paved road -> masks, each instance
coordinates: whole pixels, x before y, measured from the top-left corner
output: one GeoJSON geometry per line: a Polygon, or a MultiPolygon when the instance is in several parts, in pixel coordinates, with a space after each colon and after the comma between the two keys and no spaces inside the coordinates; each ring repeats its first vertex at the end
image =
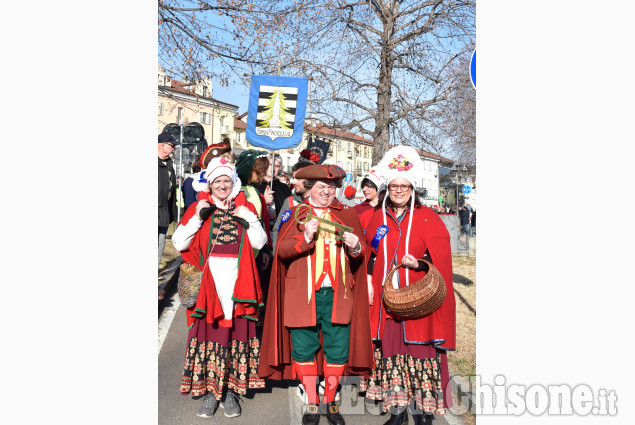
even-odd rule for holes
{"type": "MultiPolygon", "coordinates": [[[[219,423],[234,424],[301,424],[303,405],[295,393],[297,381],[266,381],[266,389],[251,390],[241,399],[242,415],[235,418],[228,418],[223,415],[223,410],[219,408],[212,419],[197,418],[196,413],[201,402],[191,396],[183,396],[178,392],[182,372],[187,334],[186,330],[185,309],[178,304],[178,296],[169,293],[172,297],[164,303],[159,324],[158,392],[158,425],[207,424],[219,423]]],[[[348,425],[381,425],[390,417],[380,414],[377,406],[366,406],[362,398],[358,396],[355,387],[351,385],[344,385],[342,389],[342,397],[340,409],[348,425]]],[[[434,420],[434,425],[461,425],[460,418],[450,414],[434,420]]],[[[320,423],[327,424],[326,417],[322,417],[320,423]]]]}

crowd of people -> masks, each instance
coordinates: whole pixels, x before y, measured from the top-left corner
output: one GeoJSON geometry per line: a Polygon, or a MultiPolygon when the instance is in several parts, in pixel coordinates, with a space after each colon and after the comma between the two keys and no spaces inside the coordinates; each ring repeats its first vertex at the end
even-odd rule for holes
{"type": "MultiPolygon", "coordinates": [[[[183,187],[186,209],[173,234],[172,242],[184,261],[203,273],[196,303],[186,308],[188,332],[180,392],[202,397],[197,416],[211,419],[219,406],[228,418],[241,415],[240,397],[250,389],[264,388],[264,380],[297,379],[298,393],[306,404],[302,424],[319,424],[321,403],[326,407],[326,420],[333,425],[346,424],[337,404],[339,383],[344,375],[360,376],[359,389],[369,401],[381,402],[390,425],[407,423],[409,411],[415,424],[429,424],[451,406],[447,352],[455,349],[455,313],[450,236],[437,210],[422,205],[416,193],[422,162],[414,149],[404,146],[392,147],[362,181],[363,202],[349,205],[336,196],[347,173],[339,166],[326,162],[319,164],[315,155],[304,149],[287,182],[280,180],[281,159],[265,151],[247,150],[236,156],[228,144],[210,146],[200,157],[183,187]],[[382,298],[385,284],[400,289],[424,278],[428,261],[442,274],[447,294],[439,309],[425,316],[411,319],[401,317],[387,308],[382,298]],[[398,268],[388,283],[386,277],[393,268],[398,268]]],[[[159,259],[163,250],[168,225],[174,219],[175,179],[169,154],[179,142],[164,132],[159,137],[159,259]]]]}

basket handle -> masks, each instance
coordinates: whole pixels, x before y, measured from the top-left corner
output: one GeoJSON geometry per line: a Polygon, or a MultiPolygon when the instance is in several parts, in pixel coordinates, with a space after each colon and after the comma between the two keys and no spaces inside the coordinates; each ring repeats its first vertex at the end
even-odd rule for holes
{"type": "MultiPolygon", "coordinates": [[[[403,263],[400,262],[400,263],[393,267],[387,275],[382,285],[385,288],[391,288],[387,291],[393,290],[395,289],[392,284],[388,285],[385,284],[388,282],[392,283],[393,274],[400,268],[403,267],[403,263]]],[[[422,261],[429,267],[426,271],[427,274],[430,270],[431,263],[423,258],[419,258],[416,260],[421,261],[422,261]]]]}

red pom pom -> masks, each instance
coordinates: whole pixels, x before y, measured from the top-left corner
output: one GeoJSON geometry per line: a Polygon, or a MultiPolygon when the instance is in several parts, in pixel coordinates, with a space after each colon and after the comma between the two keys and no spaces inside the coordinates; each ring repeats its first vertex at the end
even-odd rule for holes
{"type": "Polygon", "coordinates": [[[346,198],[350,199],[354,197],[356,193],[356,189],[351,186],[347,186],[344,191],[344,194],[346,198]]]}
{"type": "Polygon", "coordinates": [[[320,159],[320,158],[319,154],[313,152],[308,149],[305,149],[300,152],[300,156],[314,163],[317,163],[320,159]]]}

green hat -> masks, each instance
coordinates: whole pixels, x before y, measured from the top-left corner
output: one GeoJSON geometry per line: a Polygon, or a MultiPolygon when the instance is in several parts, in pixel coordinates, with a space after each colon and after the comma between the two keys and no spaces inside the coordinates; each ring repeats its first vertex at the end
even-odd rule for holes
{"type": "Polygon", "coordinates": [[[251,170],[256,158],[262,156],[268,155],[268,151],[254,150],[247,150],[242,152],[236,157],[235,164],[237,173],[243,185],[246,185],[249,179],[251,170]]]}

